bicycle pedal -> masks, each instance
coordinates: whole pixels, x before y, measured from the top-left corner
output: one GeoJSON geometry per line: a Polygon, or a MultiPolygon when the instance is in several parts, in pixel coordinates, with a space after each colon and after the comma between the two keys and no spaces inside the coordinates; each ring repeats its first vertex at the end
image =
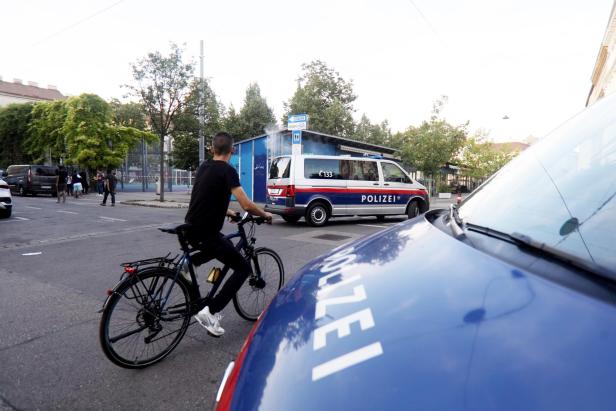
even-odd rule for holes
{"type": "Polygon", "coordinates": [[[221,338],[224,334],[219,336],[212,333],[206,330],[208,335],[210,335],[212,337],[217,338],[221,338]]]}

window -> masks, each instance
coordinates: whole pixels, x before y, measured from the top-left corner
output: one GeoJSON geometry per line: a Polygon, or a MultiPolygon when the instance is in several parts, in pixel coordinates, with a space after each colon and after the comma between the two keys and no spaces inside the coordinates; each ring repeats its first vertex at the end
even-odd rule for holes
{"type": "Polygon", "coordinates": [[[290,170],[291,158],[289,157],[279,157],[281,158],[274,159],[270,167],[270,171],[269,178],[272,179],[276,179],[289,178],[290,174],[290,170]]]}
{"type": "Polygon", "coordinates": [[[58,173],[55,172],[57,171],[55,167],[47,167],[43,166],[41,167],[37,167],[36,170],[36,175],[39,176],[54,176],[58,173]]]}
{"type": "Polygon", "coordinates": [[[344,178],[348,180],[359,181],[378,181],[378,170],[377,165],[375,161],[344,160],[343,161],[343,170],[342,174],[344,178]]]}
{"type": "Polygon", "coordinates": [[[400,167],[395,164],[383,162],[381,164],[383,173],[384,181],[386,182],[411,183],[411,181],[404,171],[400,167]]]}
{"type": "Polygon", "coordinates": [[[310,179],[343,179],[341,161],[334,159],[305,159],[304,164],[304,177],[310,179]]]}

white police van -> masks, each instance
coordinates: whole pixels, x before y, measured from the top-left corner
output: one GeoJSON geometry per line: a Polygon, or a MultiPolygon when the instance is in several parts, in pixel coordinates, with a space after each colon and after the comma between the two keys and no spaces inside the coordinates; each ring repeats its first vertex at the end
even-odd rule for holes
{"type": "Polygon", "coordinates": [[[412,179],[397,163],[385,159],[360,157],[312,155],[277,156],[271,163],[267,185],[267,200],[264,210],[281,215],[286,222],[296,222],[303,216],[307,223],[313,226],[324,226],[331,216],[376,216],[380,221],[387,215],[407,215],[410,219],[429,210],[429,197],[425,187],[412,179]]]}

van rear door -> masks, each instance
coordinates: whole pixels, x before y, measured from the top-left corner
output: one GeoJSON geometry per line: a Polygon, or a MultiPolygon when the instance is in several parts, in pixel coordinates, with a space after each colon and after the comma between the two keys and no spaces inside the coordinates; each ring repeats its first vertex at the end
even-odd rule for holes
{"type": "Polygon", "coordinates": [[[292,157],[288,156],[276,157],[272,162],[269,169],[269,174],[267,182],[267,195],[266,202],[271,205],[287,206],[287,198],[293,198],[294,194],[294,188],[291,181],[292,165],[292,157]]]}

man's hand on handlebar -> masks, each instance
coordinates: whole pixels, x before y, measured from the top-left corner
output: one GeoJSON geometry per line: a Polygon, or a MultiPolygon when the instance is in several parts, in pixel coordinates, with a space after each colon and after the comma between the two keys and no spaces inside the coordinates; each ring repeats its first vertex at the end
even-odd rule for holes
{"type": "Polygon", "coordinates": [[[266,223],[271,225],[272,224],[272,220],[273,218],[272,214],[268,212],[263,212],[265,213],[264,218],[266,223]]]}

